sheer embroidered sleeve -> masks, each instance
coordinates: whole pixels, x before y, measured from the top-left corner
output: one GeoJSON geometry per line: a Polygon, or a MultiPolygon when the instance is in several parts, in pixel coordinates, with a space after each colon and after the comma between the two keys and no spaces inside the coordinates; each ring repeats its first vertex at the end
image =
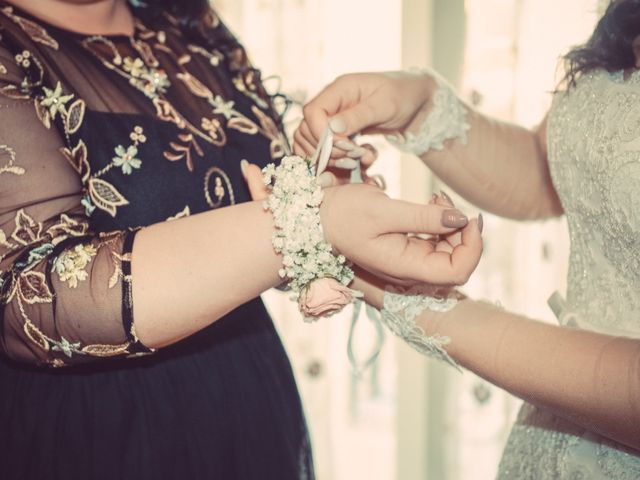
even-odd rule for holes
{"type": "Polygon", "coordinates": [[[21,362],[60,366],[97,358],[138,354],[147,351],[136,339],[132,318],[130,258],[135,231],[120,231],[104,234],[93,234],[82,200],[82,180],[86,167],[86,148],[81,140],[71,149],[66,147],[58,129],[52,127],[52,122],[64,120],[65,131],[73,129],[78,116],[84,114],[84,104],[66,93],[60,82],[55,89],[40,89],[38,94],[31,88],[34,81],[28,73],[32,63],[38,61],[25,51],[21,54],[11,54],[0,44],[0,350],[12,359],[21,362]]]}

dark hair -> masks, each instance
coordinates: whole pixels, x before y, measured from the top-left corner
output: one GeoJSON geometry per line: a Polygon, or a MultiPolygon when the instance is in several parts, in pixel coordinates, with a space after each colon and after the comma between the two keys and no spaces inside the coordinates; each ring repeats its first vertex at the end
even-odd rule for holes
{"type": "Polygon", "coordinates": [[[640,0],[613,0],[598,23],[590,39],[582,46],[572,49],[564,58],[566,65],[565,83],[569,87],[575,86],[576,82],[581,75],[597,69],[602,69],[612,72],[634,68],[636,64],[636,58],[634,53],[633,44],[634,39],[640,35],[640,0]]]}
{"type": "Polygon", "coordinates": [[[210,0],[128,0],[135,7],[139,7],[139,13],[152,20],[168,14],[187,37],[192,41],[210,49],[215,49],[223,52],[230,72],[241,73],[243,79],[248,85],[252,85],[257,89],[254,93],[266,101],[269,105],[272,117],[281,129],[283,125],[283,118],[292,102],[285,94],[278,92],[271,94],[266,91],[262,83],[260,70],[254,68],[249,60],[244,48],[235,36],[220,20],[212,7],[210,0]],[[278,112],[276,105],[282,106],[278,112]]]}
{"type": "Polygon", "coordinates": [[[233,34],[222,24],[219,28],[215,28],[219,22],[209,0],[129,0],[134,7],[143,7],[139,9],[141,14],[150,18],[158,18],[168,13],[178,24],[181,29],[192,41],[196,41],[208,47],[224,50],[232,50],[242,47],[233,34]]]}

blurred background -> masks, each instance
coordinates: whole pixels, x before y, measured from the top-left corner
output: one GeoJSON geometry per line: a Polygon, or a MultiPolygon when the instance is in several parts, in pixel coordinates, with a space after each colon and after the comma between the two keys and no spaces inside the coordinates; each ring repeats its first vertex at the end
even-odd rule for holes
{"type": "MultiPolygon", "coordinates": [[[[262,70],[269,90],[280,90],[303,103],[339,74],[357,71],[374,71],[429,66],[443,74],[469,103],[496,117],[533,127],[542,120],[551,102],[551,93],[560,75],[558,58],[572,46],[586,41],[597,20],[597,0],[306,0],[214,0],[214,6],[247,48],[254,63],[262,70]]],[[[424,480],[492,480],[519,401],[468,372],[463,374],[425,359],[388,335],[376,366],[359,377],[352,372],[346,353],[351,311],[312,325],[303,323],[294,305],[279,291],[264,295],[292,360],[306,410],[314,448],[318,480],[424,480]]],[[[516,223],[488,215],[485,219],[485,253],[479,269],[464,291],[473,297],[502,303],[508,308],[548,322],[554,319],[545,302],[555,289],[563,292],[568,252],[566,225],[561,219],[542,223],[516,223]]],[[[386,176],[389,195],[423,202],[442,186],[417,159],[402,156],[377,138],[380,158],[373,170],[386,176]]],[[[357,357],[364,359],[375,345],[376,326],[363,315],[356,327],[354,344],[357,357]]],[[[287,118],[288,127],[294,129],[301,116],[294,110],[287,118]]],[[[475,216],[474,209],[452,194],[462,208],[475,216]]]]}

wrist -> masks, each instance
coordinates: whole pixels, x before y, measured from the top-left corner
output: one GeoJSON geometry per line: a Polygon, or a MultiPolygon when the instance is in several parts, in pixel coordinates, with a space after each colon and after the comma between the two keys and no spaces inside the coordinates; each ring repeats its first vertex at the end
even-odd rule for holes
{"type": "Polygon", "coordinates": [[[416,113],[404,130],[397,135],[390,135],[386,138],[398,148],[414,155],[421,156],[433,150],[442,150],[446,147],[445,142],[457,140],[465,146],[467,142],[467,132],[470,128],[467,119],[468,109],[458,97],[452,87],[443,79],[435,73],[427,71],[422,74],[422,82],[428,95],[427,100],[421,103],[416,113]]]}
{"type": "Polygon", "coordinates": [[[324,307],[321,303],[316,306],[312,293],[319,290],[323,299],[328,291],[335,292],[351,300],[350,293],[346,287],[353,279],[353,272],[349,267],[344,256],[333,254],[331,244],[326,241],[320,220],[320,208],[323,198],[323,191],[316,178],[314,170],[309,161],[297,156],[289,156],[284,158],[279,166],[270,163],[263,171],[265,184],[271,187],[271,192],[264,204],[264,208],[273,214],[274,229],[272,244],[275,252],[282,255],[282,266],[279,271],[280,277],[286,280],[296,300],[302,296],[303,313],[313,316],[324,307]],[[330,281],[318,284],[316,289],[310,290],[312,283],[323,279],[330,281]]]}
{"type": "Polygon", "coordinates": [[[379,310],[383,308],[385,289],[384,282],[377,277],[360,267],[354,266],[353,268],[355,276],[350,286],[353,289],[363,293],[365,302],[379,310]]]}

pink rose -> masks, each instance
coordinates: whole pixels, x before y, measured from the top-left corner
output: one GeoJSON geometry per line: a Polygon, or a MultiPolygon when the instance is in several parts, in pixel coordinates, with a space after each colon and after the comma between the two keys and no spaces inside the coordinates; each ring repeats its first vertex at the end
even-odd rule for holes
{"type": "Polygon", "coordinates": [[[361,297],[362,293],[349,288],[332,278],[323,278],[311,282],[301,293],[298,300],[300,310],[306,318],[327,316],[338,312],[348,304],[352,302],[354,297],[361,297]]]}

